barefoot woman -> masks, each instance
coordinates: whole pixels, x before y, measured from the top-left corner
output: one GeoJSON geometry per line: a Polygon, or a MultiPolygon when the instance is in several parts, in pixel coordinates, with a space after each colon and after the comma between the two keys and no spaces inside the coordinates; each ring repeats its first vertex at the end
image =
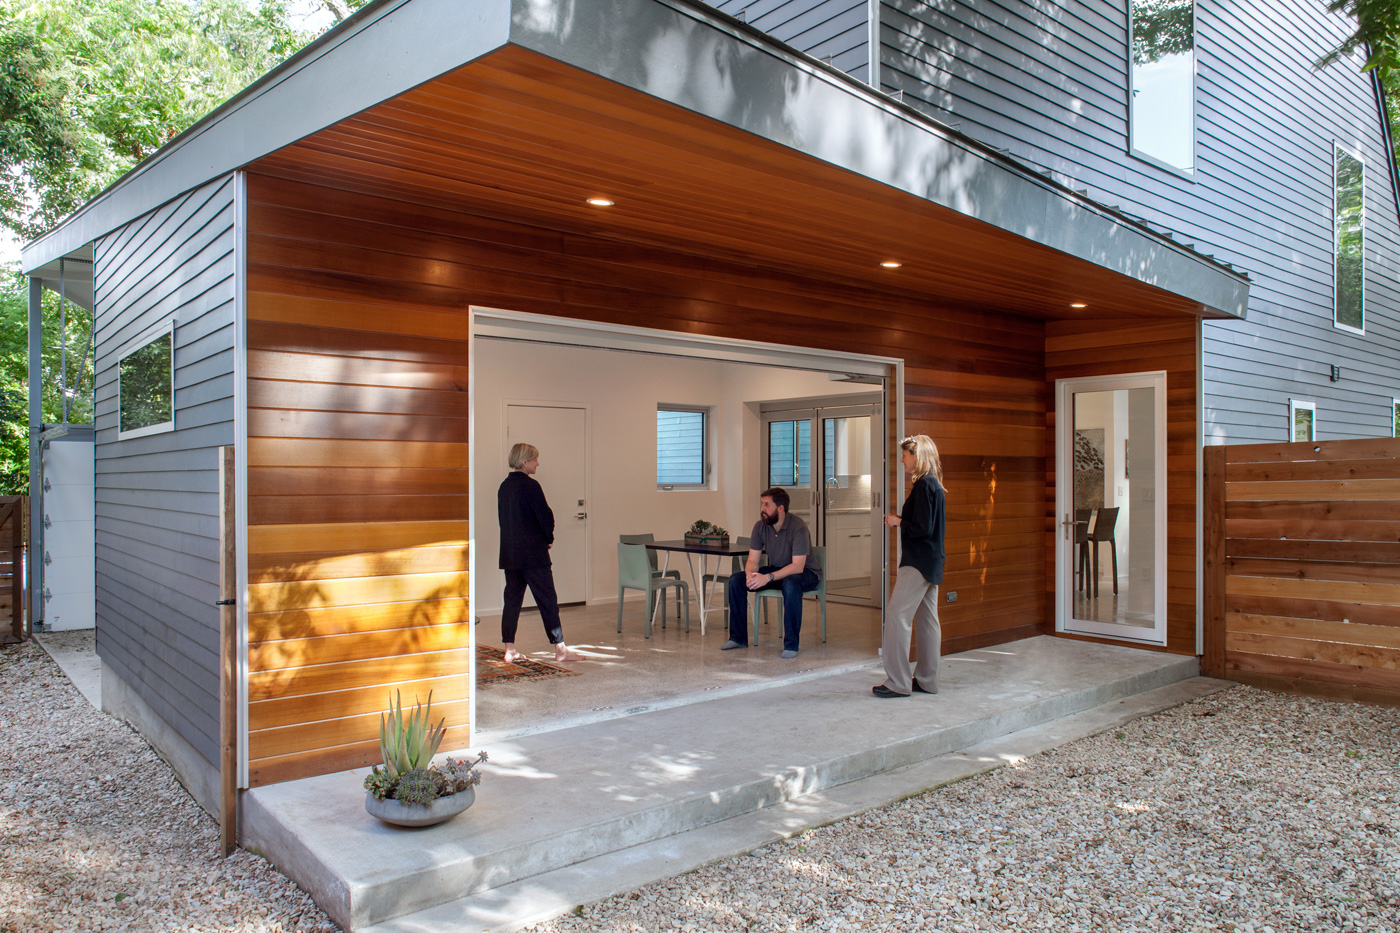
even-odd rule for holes
{"type": "Polygon", "coordinates": [[[906,697],[913,691],[932,694],[938,692],[937,680],[941,635],[937,611],[937,594],[944,570],[945,500],[940,459],[935,443],[923,434],[902,440],[900,460],[905,472],[912,477],[912,489],[899,515],[886,515],[885,526],[899,528],[902,553],[896,583],[887,607],[881,652],[887,676],[885,683],[871,688],[875,696],[883,698],[906,697]],[[917,633],[917,665],[911,674],[909,656],[912,630],[917,633]]]}
{"type": "Polygon", "coordinates": [[[504,607],[501,622],[506,661],[513,662],[524,658],[514,645],[519,616],[527,585],[538,606],[549,642],[554,645],[556,661],[581,661],[581,657],[570,652],[564,642],[549,552],[554,539],[554,517],[539,483],[532,477],[538,467],[539,450],[531,445],[517,442],[511,449],[508,460],[511,471],[498,489],[498,516],[500,527],[500,567],[505,573],[504,607]]]}

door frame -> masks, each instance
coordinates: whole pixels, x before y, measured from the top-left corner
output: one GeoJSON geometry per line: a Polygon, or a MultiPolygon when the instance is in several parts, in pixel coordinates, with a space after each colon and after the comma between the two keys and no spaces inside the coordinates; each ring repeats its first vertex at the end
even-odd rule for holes
{"type": "Polygon", "coordinates": [[[1156,371],[1060,379],[1055,382],[1056,425],[1054,451],[1055,477],[1055,633],[1085,635],[1133,643],[1165,646],[1167,642],[1167,476],[1166,371],[1156,371]],[[1154,446],[1157,462],[1154,492],[1154,591],[1153,598],[1155,625],[1149,638],[1132,633],[1147,630],[1111,623],[1083,622],[1071,627],[1074,595],[1075,548],[1072,535],[1074,423],[1072,401],[1075,392],[1113,391],[1134,388],[1154,388],[1154,446]]]}
{"type": "MultiPolygon", "coordinates": [[[[820,371],[846,376],[847,381],[864,381],[875,377],[888,405],[893,406],[895,438],[904,436],[905,362],[903,358],[809,348],[774,343],[606,323],[470,304],[467,316],[468,363],[466,404],[470,413],[475,402],[477,337],[486,336],[568,345],[614,349],[820,371]]],[[[468,596],[470,613],[476,618],[480,564],[474,525],[481,515],[482,497],[490,492],[478,489],[477,469],[469,469],[468,486],[469,519],[468,596]]],[[[476,624],[472,624],[468,647],[469,707],[469,736],[477,732],[476,624]]],[[[897,470],[891,470],[886,452],[886,467],[879,491],[877,510],[888,507],[903,484],[897,470]]],[[[888,587],[892,548],[882,546],[880,586],[882,596],[888,587]]],[[[469,468],[473,466],[476,447],[476,418],[468,417],[469,468]]],[[[881,534],[882,545],[890,536],[881,534]]]]}

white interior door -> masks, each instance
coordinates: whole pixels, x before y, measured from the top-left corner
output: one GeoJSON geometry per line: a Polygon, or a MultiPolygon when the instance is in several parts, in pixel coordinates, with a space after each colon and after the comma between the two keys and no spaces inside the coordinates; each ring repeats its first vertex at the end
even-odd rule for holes
{"type": "Polygon", "coordinates": [[[1057,630],[1158,644],[1166,643],[1166,559],[1167,555],[1165,373],[1142,374],[1063,380],[1057,383],[1057,513],[1060,519],[1057,541],[1057,630]]]}
{"type": "MultiPolygon", "coordinates": [[[[535,404],[508,403],[506,407],[506,447],[522,442],[531,444],[540,450],[539,467],[533,478],[540,482],[555,518],[555,541],[550,553],[559,603],[581,603],[587,600],[588,514],[587,491],[587,412],[585,408],[535,404]]],[[[533,597],[527,592],[525,605],[534,606],[533,597]]]]}

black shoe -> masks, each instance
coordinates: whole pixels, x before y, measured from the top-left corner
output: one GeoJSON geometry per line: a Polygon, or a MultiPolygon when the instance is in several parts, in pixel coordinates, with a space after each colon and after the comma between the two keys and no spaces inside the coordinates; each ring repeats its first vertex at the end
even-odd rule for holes
{"type": "Polygon", "coordinates": [[[886,685],[881,684],[872,688],[873,695],[880,698],[891,698],[908,697],[910,694],[899,693],[889,689],[886,685]]]}
{"type": "Polygon", "coordinates": [[[937,693],[937,690],[933,691],[927,690],[920,685],[917,680],[912,680],[912,687],[914,692],[928,694],[932,695],[937,693]]]}

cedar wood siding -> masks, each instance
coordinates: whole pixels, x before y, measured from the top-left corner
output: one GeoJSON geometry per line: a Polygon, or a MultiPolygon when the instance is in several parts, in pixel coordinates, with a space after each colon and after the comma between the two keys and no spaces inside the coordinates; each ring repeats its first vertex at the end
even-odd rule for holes
{"type": "MultiPolygon", "coordinates": [[[[1197,440],[1199,401],[1197,386],[1198,321],[1124,323],[1109,321],[1050,322],[1047,326],[1046,355],[1047,391],[1053,395],[1046,423],[1051,433],[1055,430],[1054,384],[1057,379],[1161,371],[1166,375],[1166,434],[1167,556],[1166,652],[1191,655],[1196,654],[1197,584],[1197,440]]],[[[1056,464],[1053,456],[1047,460],[1050,529],[1047,546],[1046,585],[1048,598],[1053,599],[1056,586],[1054,539],[1061,529],[1053,512],[1056,464]]]]}
{"type": "MultiPolygon", "coordinates": [[[[472,305],[731,338],[770,340],[775,326],[802,333],[805,346],[905,358],[905,430],[937,436],[948,481],[947,587],[961,590],[959,602],[942,608],[945,651],[953,652],[1046,632],[1046,436],[1045,328],[1042,322],[962,311],[833,283],[787,281],[766,268],[708,264],[702,272],[687,255],[618,244],[596,257],[570,234],[252,173],[248,179],[251,653],[250,755],[254,785],[373,761],[377,717],[390,683],[418,681],[420,695],[433,676],[444,690],[467,671],[446,640],[398,661],[393,632],[412,626],[426,636],[428,625],[466,645],[468,608],[455,590],[449,604],[433,591],[453,554],[434,542],[468,533],[464,499],[444,472],[454,466],[465,483],[466,374],[460,347],[472,305]],[[286,521],[373,522],[430,515],[456,524],[416,542],[409,527],[391,561],[377,568],[380,586],[398,586],[432,610],[425,622],[382,620],[374,606],[352,607],[332,590],[339,563],[360,561],[327,524],[304,536],[286,521]],[[442,389],[371,393],[355,388],[358,359],[404,359],[429,352],[459,355],[435,367],[442,389]],[[404,508],[428,507],[427,514],[367,513],[368,472],[392,472],[398,462],[404,477],[429,483],[423,496],[404,497],[404,508]],[[299,451],[335,450],[333,437],[362,439],[339,447],[368,461],[329,460],[318,478],[299,451]],[[355,690],[314,684],[317,671],[356,675],[355,690]],[[411,433],[412,443],[373,445],[384,430],[411,433]],[[372,416],[368,401],[393,401],[396,418],[372,416]],[[334,396],[315,384],[341,367],[334,396]],[[270,458],[284,454],[303,467],[278,469],[270,458]],[[433,463],[414,464],[410,447],[437,458],[433,463]],[[307,592],[317,581],[327,584],[328,600],[307,592]],[[275,367],[291,375],[260,382],[275,367]],[[282,534],[306,543],[301,546],[277,543],[282,534]]],[[[457,732],[443,747],[464,741],[464,708],[448,705],[465,694],[443,692],[443,712],[457,732]]],[[[494,483],[477,490],[489,510],[494,483]]]]}
{"type": "Polygon", "coordinates": [[[815,57],[830,61],[833,66],[862,81],[869,82],[869,0],[736,0],[723,0],[709,4],[717,10],[739,18],[767,34],[815,57]]]}
{"type": "Polygon", "coordinates": [[[216,768],[218,760],[219,562],[218,447],[234,444],[234,182],[230,175],[196,189],[97,240],[95,246],[95,540],[97,654],[161,718],[216,768]],[[120,352],[145,330],[174,318],[174,432],[118,441],[117,365],[120,352]]]}
{"type": "MultiPolygon", "coordinates": [[[[1252,281],[1247,321],[1206,322],[1202,344],[1206,443],[1287,441],[1288,398],[1316,401],[1318,439],[1390,435],[1391,397],[1400,397],[1400,298],[1396,204],[1374,84],[1353,59],[1316,72],[1311,65],[1347,32],[1346,19],[1327,12],[1323,0],[1199,0],[1196,6],[1196,173],[1192,180],[1127,154],[1127,0],[1112,2],[926,2],[899,0],[881,4],[881,90],[902,93],[904,102],[1110,205],[1117,205],[1249,274],[1252,281]],[[1332,156],[1334,139],[1362,155],[1366,165],[1366,335],[1362,336],[1332,326],[1332,156]],[[1341,366],[1341,382],[1329,382],[1329,364],[1341,366]]],[[[774,36],[813,52],[796,37],[774,31],[774,36]]]]}

